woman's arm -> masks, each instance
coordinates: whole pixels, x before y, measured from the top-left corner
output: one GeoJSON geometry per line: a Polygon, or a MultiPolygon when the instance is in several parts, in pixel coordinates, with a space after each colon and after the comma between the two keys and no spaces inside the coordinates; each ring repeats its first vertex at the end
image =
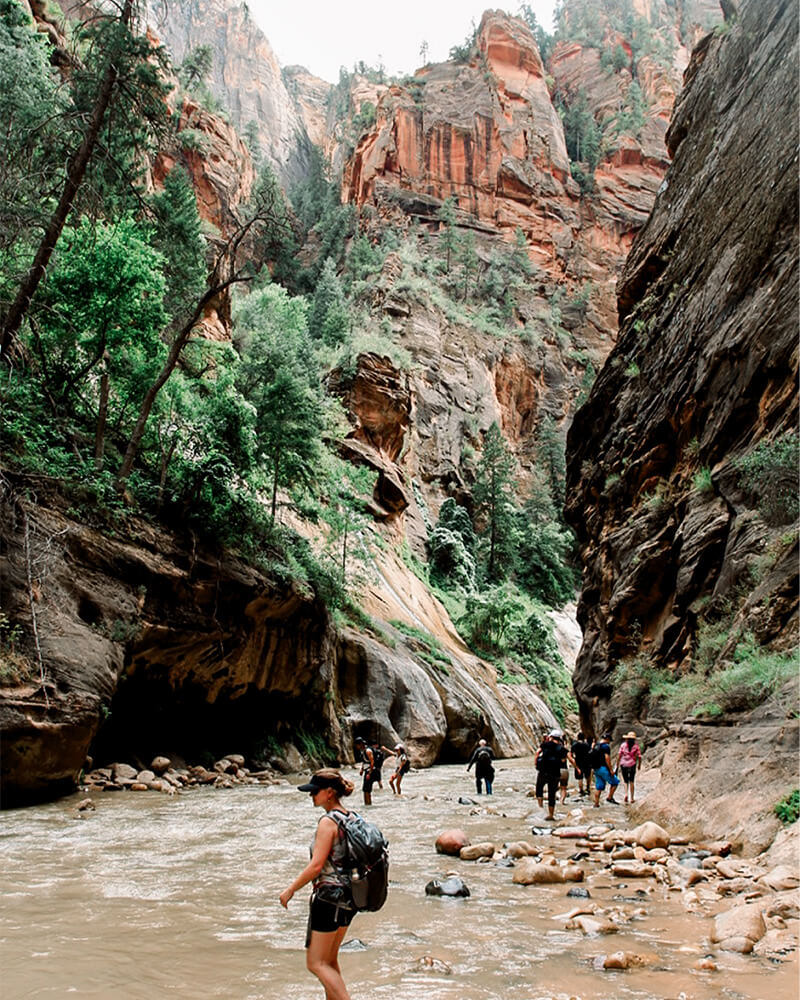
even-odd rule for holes
{"type": "Polygon", "coordinates": [[[294,894],[301,888],[319,875],[332,850],[335,839],[338,833],[338,828],[336,821],[326,816],[320,820],[317,830],[311,859],[308,864],[292,883],[279,895],[280,903],[284,908],[288,908],[288,903],[294,894]]]}

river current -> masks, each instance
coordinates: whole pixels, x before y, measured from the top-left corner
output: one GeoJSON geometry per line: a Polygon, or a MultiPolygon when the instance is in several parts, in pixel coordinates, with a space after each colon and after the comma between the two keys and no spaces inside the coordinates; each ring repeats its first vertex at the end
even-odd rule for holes
{"type": "MultiPolygon", "coordinates": [[[[96,811],[76,812],[81,795],[0,815],[0,997],[4,1000],[74,997],[98,1000],[211,1000],[320,1000],[323,991],[305,969],[303,948],[308,889],[301,890],[284,911],[277,896],[304,865],[319,812],[290,784],[216,790],[202,787],[170,798],[154,792],[109,792],[94,796],[96,811]]],[[[797,962],[778,963],[719,951],[717,972],[697,972],[691,966],[707,952],[711,920],[686,911],[678,893],[648,879],[626,885],[604,874],[589,881],[593,902],[603,907],[615,899],[636,903],[641,915],[614,935],[593,938],[564,928],[563,914],[584,901],[566,898],[568,885],[526,887],[512,884],[513,869],[438,856],[433,843],[443,829],[460,826],[474,841],[534,840],[531,826],[544,826],[534,800],[524,796],[533,775],[530,761],[499,761],[493,797],[480,797],[481,812],[458,803],[459,795],[477,797],[463,766],[440,766],[407,775],[402,799],[393,797],[386,781],[368,813],[390,840],[391,880],[388,904],[377,914],[357,914],[346,939],[340,966],[354,1000],[743,1000],[796,1000],[797,962]],[[621,950],[657,953],[655,966],[611,973],[593,968],[594,956],[621,950]],[[472,890],[469,899],[438,899],[424,895],[427,881],[456,870],[472,890]]],[[[583,801],[571,795],[560,815],[583,808],[583,801]]],[[[611,806],[583,819],[608,821],[611,806]]],[[[623,805],[611,819],[623,825],[623,805]]],[[[359,791],[347,803],[359,809],[359,791]]]]}

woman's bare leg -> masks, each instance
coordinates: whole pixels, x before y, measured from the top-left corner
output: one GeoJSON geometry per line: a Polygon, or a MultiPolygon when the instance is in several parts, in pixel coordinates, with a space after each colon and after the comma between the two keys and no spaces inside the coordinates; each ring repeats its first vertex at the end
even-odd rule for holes
{"type": "Polygon", "coordinates": [[[312,930],[309,946],[307,950],[307,968],[319,979],[325,990],[326,1000],[351,1000],[338,965],[338,951],[348,927],[341,927],[335,931],[326,933],[312,930]]]}

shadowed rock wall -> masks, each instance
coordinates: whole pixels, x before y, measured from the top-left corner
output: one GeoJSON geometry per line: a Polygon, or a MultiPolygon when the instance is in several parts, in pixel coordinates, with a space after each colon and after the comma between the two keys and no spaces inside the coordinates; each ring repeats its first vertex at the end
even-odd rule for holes
{"type": "MultiPolygon", "coordinates": [[[[666,138],[673,160],[648,223],[631,250],[618,289],[621,334],[584,407],[577,413],[568,437],[568,517],[578,534],[585,571],[578,613],[585,635],[574,678],[584,722],[590,728],[628,727],[623,690],[614,689],[613,670],[621,660],[639,655],[678,676],[694,662],[702,607],[734,601],[739,609],[731,632],[751,632],[759,644],[791,649],[797,640],[797,529],[777,538],[744,491],[734,463],[761,442],[771,442],[798,427],[797,6],[790,2],[761,3],[750,0],[721,32],[706,37],[695,53],[666,138]],[[747,570],[768,545],[775,545],[772,562],[756,579],[747,570]]],[[[775,714],[766,709],[721,723],[755,727],[760,736],[729,730],[730,756],[742,769],[742,741],[748,742],[745,787],[764,797],[761,762],[776,780],[796,774],[796,685],[790,685],[775,714]]],[[[709,739],[696,732],[678,754],[687,787],[692,764],[708,753],[709,739]]],[[[663,724],[657,711],[650,718],[644,706],[641,721],[654,737],[663,724]]],[[[696,819],[701,823],[711,791],[707,786],[698,788],[696,819]]],[[[686,817],[686,795],[670,806],[686,817]]]]}

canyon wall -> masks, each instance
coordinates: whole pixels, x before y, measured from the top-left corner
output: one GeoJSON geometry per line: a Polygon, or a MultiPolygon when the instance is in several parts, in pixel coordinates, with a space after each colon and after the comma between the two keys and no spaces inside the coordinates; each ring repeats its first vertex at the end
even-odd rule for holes
{"type": "Polygon", "coordinates": [[[268,40],[255,22],[245,3],[232,3],[227,0],[171,0],[168,4],[150,0],[148,7],[148,22],[160,40],[171,52],[174,64],[178,66],[192,50],[200,46],[209,46],[214,57],[207,85],[240,133],[244,134],[249,123],[255,123],[259,149],[284,185],[288,186],[305,176],[310,156],[310,141],[300,113],[286,91],[280,67],[268,40]]]}
{"type": "Polygon", "coordinates": [[[618,288],[621,329],[618,342],[573,423],[568,438],[568,517],[578,535],[585,572],[578,612],[585,637],[574,678],[585,726],[598,730],[643,729],[668,764],[660,807],[669,820],[713,824],[763,845],[778,826],[769,799],[778,784],[796,782],[798,712],[796,676],[760,708],[717,715],[694,715],[675,727],[656,696],[632,697],[630,671],[624,684],[617,668],[643,659],[675,680],[696,667],[704,625],[725,626],[715,669],[734,663],[742,636],[752,636],[758,647],[791,651],[798,641],[797,508],[776,521],[757,505],[741,474],[741,461],[760,447],[777,448],[796,433],[798,421],[797,7],[788,1],[764,4],[752,0],[696,49],[666,138],[672,161],[650,218],[628,257],[618,288]],[[708,801],[723,786],[731,795],[727,805],[709,814],[708,801]]]}

